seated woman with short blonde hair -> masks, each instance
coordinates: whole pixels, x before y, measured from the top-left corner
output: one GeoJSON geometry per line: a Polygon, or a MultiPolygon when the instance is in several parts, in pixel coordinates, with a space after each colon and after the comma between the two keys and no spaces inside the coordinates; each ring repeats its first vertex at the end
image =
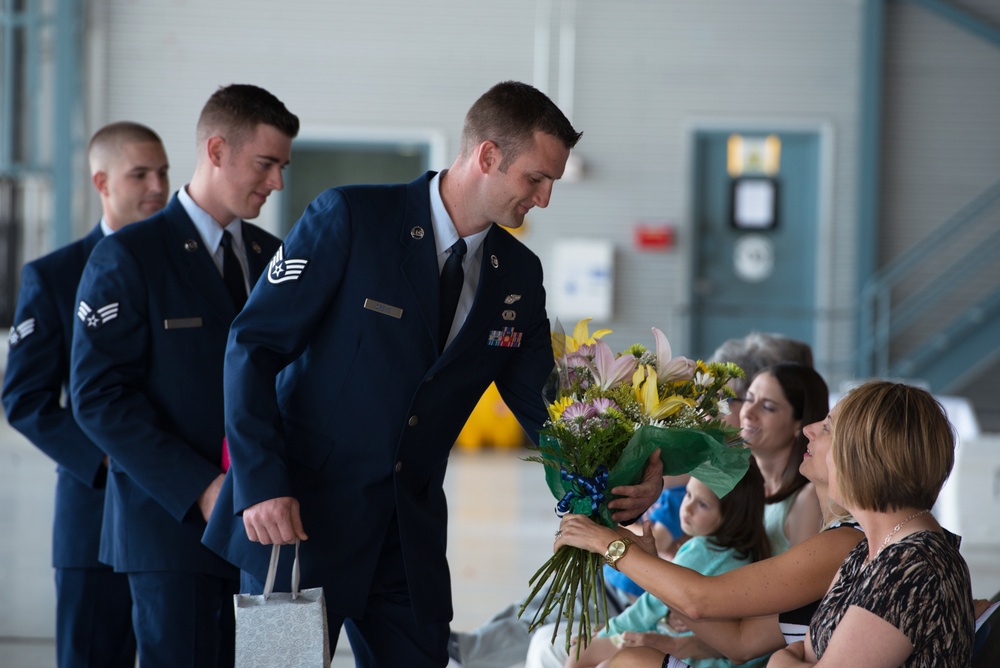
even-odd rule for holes
{"type": "Polygon", "coordinates": [[[811,621],[806,641],[776,652],[767,665],[772,668],[800,666],[844,666],[928,668],[932,666],[970,666],[973,648],[974,616],[969,570],[959,551],[960,538],[941,527],[930,512],[954,463],[955,435],[941,406],[927,391],[899,383],[871,381],[853,390],[840,401],[830,416],[833,437],[828,462],[831,498],[850,511],[864,529],[867,537],[848,556],[811,621]]]}

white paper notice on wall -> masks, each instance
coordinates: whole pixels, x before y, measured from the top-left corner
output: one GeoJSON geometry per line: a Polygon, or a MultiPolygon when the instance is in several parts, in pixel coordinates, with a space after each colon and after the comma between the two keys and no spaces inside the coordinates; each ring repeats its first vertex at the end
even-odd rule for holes
{"type": "Polygon", "coordinates": [[[554,246],[551,275],[553,288],[549,297],[549,315],[552,320],[558,318],[564,322],[574,322],[585,317],[592,317],[600,322],[611,319],[613,308],[613,281],[614,245],[608,240],[596,240],[576,239],[557,241],[554,246]]]}

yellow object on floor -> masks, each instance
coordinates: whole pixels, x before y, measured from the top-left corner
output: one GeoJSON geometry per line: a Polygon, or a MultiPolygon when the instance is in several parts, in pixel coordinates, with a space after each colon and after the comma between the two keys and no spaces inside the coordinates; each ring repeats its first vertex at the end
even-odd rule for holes
{"type": "Polygon", "coordinates": [[[520,448],[528,442],[526,434],[513,414],[503,401],[495,384],[491,384],[480,399],[458,437],[455,445],[465,450],[476,450],[486,446],[501,448],[520,448]]]}

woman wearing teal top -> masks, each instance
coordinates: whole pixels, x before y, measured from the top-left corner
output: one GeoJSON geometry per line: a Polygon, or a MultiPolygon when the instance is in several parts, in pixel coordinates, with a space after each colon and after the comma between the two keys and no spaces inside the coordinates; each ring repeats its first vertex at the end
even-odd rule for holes
{"type": "Polygon", "coordinates": [[[808,443],[802,427],[824,419],[829,409],[829,394],[825,382],[810,368],[795,364],[779,364],[760,371],[750,384],[740,413],[742,434],[751,449],[763,475],[767,505],[765,509],[765,523],[771,543],[772,556],[780,554],[818,532],[823,518],[814,486],[798,471],[808,443]]]}

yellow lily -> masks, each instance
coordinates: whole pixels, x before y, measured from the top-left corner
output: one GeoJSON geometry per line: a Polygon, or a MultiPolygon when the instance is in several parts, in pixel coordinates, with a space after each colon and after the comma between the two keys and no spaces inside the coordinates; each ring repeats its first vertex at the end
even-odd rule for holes
{"type": "Polygon", "coordinates": [[[633,387],[637,399],[643,408],[643,412],[653,420],[661,420],[672,415],[687,405],[691,405],[690,401],[682,397],[675,395],[666,398],[661,401],[658,394],[658,382],[656,369],[651,365],[640,365],[633,375],[633,387]]]}
{"type": "Polygon", "coordinates": [[[588,324],[593,318],[586,318],[579,321],[576,325],[572,337],[561,332],[551,332],[551,337],[554,355],[558,359],[569,353],[576,352],[583,345],[592,345],[599,339],[613,331],[609,329],[600,329],[590,336],[588,324]]]}

